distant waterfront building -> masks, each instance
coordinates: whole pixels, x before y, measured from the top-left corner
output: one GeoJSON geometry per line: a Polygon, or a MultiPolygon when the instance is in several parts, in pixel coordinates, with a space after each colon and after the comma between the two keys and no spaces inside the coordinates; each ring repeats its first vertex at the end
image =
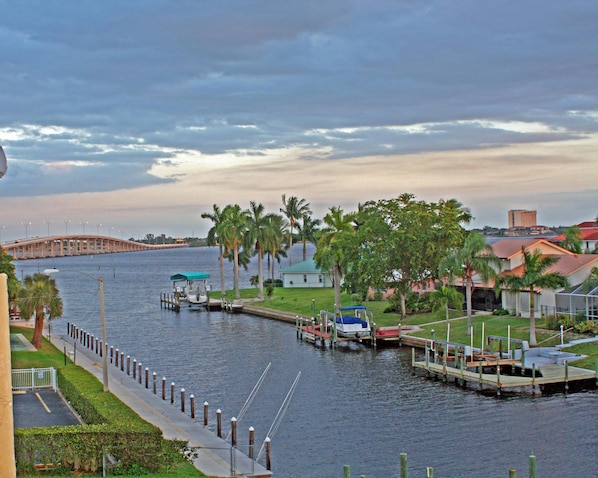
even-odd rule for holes
{"type": "Polygon", "coordinates": [[[508,229],[523,227],[524,228],[531,228],[537,226],[536,217],[537,212],[534,210],[526,210],[519,209],[515,210],[508,210],[508,229]]]}

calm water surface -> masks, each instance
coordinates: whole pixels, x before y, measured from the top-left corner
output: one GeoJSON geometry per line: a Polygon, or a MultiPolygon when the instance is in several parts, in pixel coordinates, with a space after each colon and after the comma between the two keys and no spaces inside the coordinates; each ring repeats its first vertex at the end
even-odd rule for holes
{"type": "MultiPolygon", "coordinates": [[[[221,408],[225,425],[240,411],[268,362],[273,365],[255,400],[239,424],[240,442],[246,443],[247,428],[255,427],[257,444],[262,442],[299,370],[303,374],[285,415],[271,442],[274,476],[310,478],[342,476],[343,465],[350,465],[352,476],[385,477],[399,476],[399,454],[408,453],[410,476],[425,476],[425,467],[432,466],[437,477],[505,477],[511,467],[517,469],[520,476],[527,476],[528,455],[536,454],[538,477],[598,477],[598,393],[586,393],[533,398],[524,396],[499,400],[411,374],[409,349],[384,349],[376,351],[354,344],[330,351],[297,341],[292,325],[242,314],[183,310],[179,314],[159,308],[159,293],[171,290],[170,275],[181,271],[202,270],[212,273],[212,286],[219,288],[217,250],[208,247],[14,262],[20,276],[55,266],[62,271],[55,276],[65,304],[64,317],[55,321],[52,327],[64,333],[67,320],[99,336],[99,307],[96,277],[104,276],[108,342],[147,367],[196,397],[196,403],[209,402],[212,416],[216,408],[221,408]],[[69,271],[87,272],[91,277],[69,271]]],[[[257,271],[242,272],[242,287],[248,287],[249,277],[257,271]]],[[[226,274],[232,279],[232,266],[227,264],[226,274]]],[[[299,258],[302,252],[298,248],[293,257],[299,258]]]]}

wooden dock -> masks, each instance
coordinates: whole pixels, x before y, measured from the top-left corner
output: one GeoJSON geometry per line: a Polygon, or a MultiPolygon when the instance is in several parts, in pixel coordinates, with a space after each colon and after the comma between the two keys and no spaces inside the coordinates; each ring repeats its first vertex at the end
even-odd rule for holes
{"type": "Polygon", "coordinates": [[[164,308],[178,312],[180,312],[180,300],[177,294],[173,293],[160,293],[160,302],[161,308],[164,308]]]}
{"type": "Polygon", "coordinates": [[[566,365],[545,364],[530,368],[522,368],[519,361],[511,360],[488,360],[469,362],[461,360],[444,363],[443,359],[431,360],[426,349],[426,360],[415,361],[415,349],[412,349],[412,365],[414,369],[424,370],[428,376],[441,378],[445,381],[454,380],[454,382],[462,386],[477,385],[480,391],[484,388],[494,389],[499,397],[503,390],[518,391],[530,391],[534,394],[540,392],[546,388],[551,390],[568,392],[573,384],[583,387],[596,388],[596,371],[566,365]],[[500,373],[505,370],[510,370],[510,374],[500,373]]]}

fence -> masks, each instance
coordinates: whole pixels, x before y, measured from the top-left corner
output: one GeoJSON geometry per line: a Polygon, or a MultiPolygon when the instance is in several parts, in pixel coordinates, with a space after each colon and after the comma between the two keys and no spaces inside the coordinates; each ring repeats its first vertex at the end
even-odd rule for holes
{"type": "Polygon", "coordinates": [[[51,388],[55,391],[57,390],[56,371],[54,368],[33,368],[29,369],[13,369],[11,375],[13,391],[20,390],[26,390],[44,388],[51,388]]]}

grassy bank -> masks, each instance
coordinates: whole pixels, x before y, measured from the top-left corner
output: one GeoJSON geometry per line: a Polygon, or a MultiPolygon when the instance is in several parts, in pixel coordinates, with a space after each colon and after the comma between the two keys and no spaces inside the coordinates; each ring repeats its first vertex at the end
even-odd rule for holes
{"type": "MultiPolygon", "coordinates": [[[[80,388],[80,393],[94,395],[94,389],[101,389],[101,385],[95,377],[82,368],[72,364],[69,360],[65,363],[63,352],[59,350],[43,338],[41,350],[33,351],[16,351],[11,354],[12,369],[53,367],[58,370],[62,370],[67,367],[70,381],[80,388]]],[[[111,419],[128,424],[133,428],[143,426],[146,422],[111,393],[106,394],[102,393],[102,398],[98,406],[101,412],[109,414],[111,419]]],[[[205,475],[200,472],[191,464],[186,461],[181,457],[175,464],[168,469],[160,470],[156,473],[146,476],[170,478],[205,478],[205,475]]],[[[28,340],[32,340],[33,330],[26,328],[11,327],[11,333],[22,333],[28,340]]],[[[93,400],[91,396],[87,398],[93,400]]]]}
{"type": "MultiPolygon", "coordinates": [[[[261,302],[252,302],[253,306],[295,314],[312,316],[322,310],[334,311],[334,293],[332,289],[316,288],[300,288],[294,289],[274,288],[272,296],[261,302]]],[[[364,303],[373,314],[374,320],[378,327],[395,326],[400,323],[407,325],[418,325],[423,329],[413,335],[446,340],[448,330],[444,311],[410,315],[403,321],[399,313],[385,311],[388,307],[388,301],[369,301],[364,303]]],[[[484,328],[484,335],[508,336],[510,326],[510,337],[529,341],[529,319],[520,317],[484,315],[477,314],[472,318],[474,347],[481,347],[482,324],[484,328]]],[[[471,338],[467,333],[467,320],[464,312],[450,311],[450,341],[469,345],[471,338]]],[[[575,345],[566,351],[589,356],[573,364],[576,366],[595,370],[598,357],[598,342],[575,345]]],[[[537,317],[536,322],[538,344],[542,346],[553,346],[560,343],[560,335],[558,331],[546,329],[546,320],[537,317]]],[[[241,299],[257,299],[257,288],[241,289],[241,299]]],[[[343,305],[354,305],[349,294],[343,293],[340,300],[343,305]]],[[[583,337],[576,334],[566,333],[564,338],[566,342],[583,337]]],[[[232,300],[234,296],[232,291],[227,291],[227,300],[232,300]]]]}

